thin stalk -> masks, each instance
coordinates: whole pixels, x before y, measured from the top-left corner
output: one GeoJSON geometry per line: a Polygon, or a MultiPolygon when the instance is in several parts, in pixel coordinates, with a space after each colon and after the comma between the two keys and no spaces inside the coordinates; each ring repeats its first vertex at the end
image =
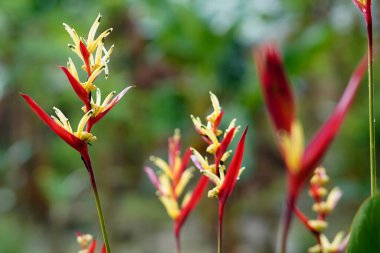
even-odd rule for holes
{"type": "Polygon", "coordinates": [[[225,203],[223,201],[219,200],[219,217],[218,224],[219,222],[218,229],[218,253],[222,253],[222,246],[223,228],[223,223],[224,209],[225,203]]]}
{"type": "Polygon", "coordinates": [[[374,103],[374,87],[373,64],[373,54],[372,23],[372,18],[369,12],[369,18],[367,22],[368,47],[369,54],[368,57],[368,81],[369,103],[369,128],[370,150],[370,170],[371,192],[371,196],[375,195],[377,190],[376,173],[376,167],[375,136],[375,126],[374,103]]]}
{"type": "Polygon", "coordinates": [[[103,238],[107,253],[111,253],[111,250],[108,238],[108,236],[105,224],[104,217],[102,210],[98,193],[97,188],[96,182],[92,167],[90,158],[87,151],[87,153],[82,154],[82,160],[83,160],[89,174],[90,179],[96,204],[97,211],[103,237],[103,238]]]}
{"type": "Polygon", "coordinates": [[[176,253],[180,253],[181,251],[180,241],[180,237],[179,234],[175,234],[175,239],[176,249],[176,253]]]}
{"type": "Polygon", "coordinates": [[[96,205],[98,213],[99,220],[101,227],[103,237],[107,252],[107,253],[111,253],[110,245],[109,244],[108,237],[105,224],[104,218],[100,202],[97,190],[95,185],[95,187],[92,187],[94,195],[96,201],[96,205]]]}

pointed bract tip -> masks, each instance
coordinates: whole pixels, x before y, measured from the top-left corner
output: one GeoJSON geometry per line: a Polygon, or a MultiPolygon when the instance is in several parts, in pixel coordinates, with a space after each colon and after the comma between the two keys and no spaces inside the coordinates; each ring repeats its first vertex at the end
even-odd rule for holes
{"type": "Polygon", "coordinates": [[[254,52],[255,59],[256,59],[258,75],[259,75],[267,109],[268,109],[271,119],[277,131],[285,131],[290,132],[292,123],[295,118],[295,107],[292,90],[288,82],[279,51],[276,46],[270,44],[262,46],[262,47],[254,52]]]}

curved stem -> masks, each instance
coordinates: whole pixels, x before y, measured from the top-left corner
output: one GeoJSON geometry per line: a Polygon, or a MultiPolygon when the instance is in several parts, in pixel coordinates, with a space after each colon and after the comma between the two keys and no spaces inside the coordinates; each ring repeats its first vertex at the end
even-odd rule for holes
{"type": "Polygon", "coordinates": [[[369,128],[370,150],[370,166],[371,188],[371,196],[375,195],[377,190],[376,175],[376,167],[375,136],[375,127],[374,104],[374,88],[373,65],[373,54],[372,23],[372,19],[370,15],[367,24],[368,46],[368,53],[369,51],[368,59],[368,81],[369,103],[369,128]]]}
{"type": "Polygon", "coordinates": [[[96,204],[97,211],[103,237],[103,238],[107,253],[111,253],[111,251],[106,228],[103,214],[97,189],[97,187],[96,182],[91,163],[90,156],[88,155],[88,151],[82,153],[82,159],[86,167],[89,174],[91,184],[96,204]]]}

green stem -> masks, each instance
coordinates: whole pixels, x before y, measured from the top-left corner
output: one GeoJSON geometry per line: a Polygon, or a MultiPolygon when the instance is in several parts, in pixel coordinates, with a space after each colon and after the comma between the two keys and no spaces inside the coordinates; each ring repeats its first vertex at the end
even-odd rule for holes
{"type": "Polygon", "coordinates": [[[367,23],[368,43],[368,53],[369,51],[368,60],[368,81],[369,103],[369,127],[370,149],[370,166],[371,188],[371,196],[375,195],[377,190],[376,175],[376,167],[375,136],[375,127],[374,104],[374,88],[373,65],[373,57],[372,34],[372,24],[371,20],[367,23]]]}
{"type": "Polygon", "coordinates": [[[92,187],[95,200],[100,224],[104,242],[106,249],[106,253],[111,253],[111,251],[110,247],[107,233],[103,214],[97,189],[97,186],[94,174],[92,167],[90,156],[89,156],[87,148],[81,154],[82,159],[86,167],[89,174],[91,185],[92,187]]]}
{"type": "Polygon", "coordinates": [[[109,244],[108,237],[104,220],[104,218],[100,202],[98,193],[96,187],[93,187],[93,191],[96,202],[96,205],[98,213],[99,220],[101,227],[103,237],[107,253],[111,253],[110,245],[109,244]]]}

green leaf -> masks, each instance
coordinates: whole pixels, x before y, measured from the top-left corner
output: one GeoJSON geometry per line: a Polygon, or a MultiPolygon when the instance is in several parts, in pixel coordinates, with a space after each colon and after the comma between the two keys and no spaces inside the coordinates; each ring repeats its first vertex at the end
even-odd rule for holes
{"type": "Polygon", "coordinates": [[[362,253],[379,252],[380,246],[380,196],[378,195],[373,197],[366,200],[362,205],[356,215],[353,222],[350,241],[348,246],[347,253],[362,253]]]}

